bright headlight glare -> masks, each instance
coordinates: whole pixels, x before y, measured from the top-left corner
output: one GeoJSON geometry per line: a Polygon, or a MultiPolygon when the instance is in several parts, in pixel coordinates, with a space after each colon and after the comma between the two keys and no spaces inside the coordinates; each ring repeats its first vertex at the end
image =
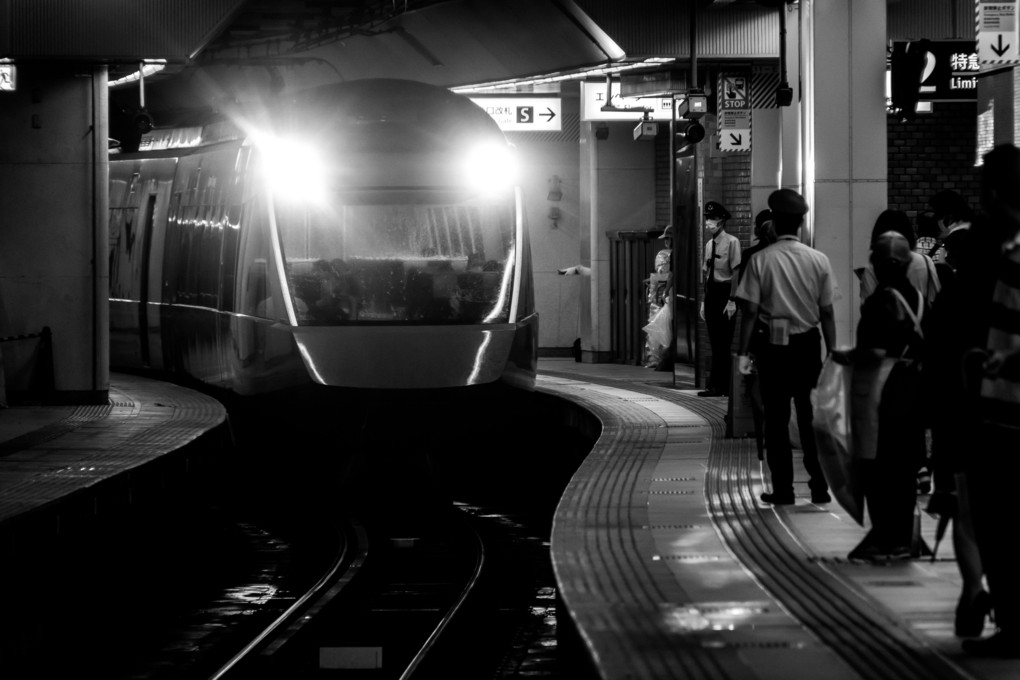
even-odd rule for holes
{"type": "Polygon", "coordinates": [[[500,191],[512,187],[517,181],[517,160],[512,148],[505,144],[487,143],[474,147],[468,154],[465,165],[465,172],[469,184],[480,191],[500,191]]]}
{"type": "Polygon", "coordinates": [[[303,140],[289,139],[267,136],[258,138],[256,144],[262,156],[264,177],[269,187],[279,199],[318,203],[325,201],[327,193],[326,188],[327,167],[317,149],[303,140]]]}

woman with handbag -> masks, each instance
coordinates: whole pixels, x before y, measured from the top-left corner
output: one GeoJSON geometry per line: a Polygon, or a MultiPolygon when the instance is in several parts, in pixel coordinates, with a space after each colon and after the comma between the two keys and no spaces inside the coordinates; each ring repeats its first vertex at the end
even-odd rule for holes
{"type": "Polygon", "coordinates": [[[864,539],[849,555],[849,559],[880,562],[911,557],[916,495],[916,477],[924,434],[919,405],[920,372],[919,363],[923,340],[920,322],[927,306],[923,296],[906,277],[912,257],[908,240],[895,230],[879,234],[873,243],[871,261],[878,283],[876,290],[862,306],[855,347],[850,356],[854,366],[851,388],[852,447],[857,464],[872,528],[864,539]]]}

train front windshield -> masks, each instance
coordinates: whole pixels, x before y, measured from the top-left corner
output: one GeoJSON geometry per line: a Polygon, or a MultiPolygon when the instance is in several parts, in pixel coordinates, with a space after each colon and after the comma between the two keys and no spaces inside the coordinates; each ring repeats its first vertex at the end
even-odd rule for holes
{"type": "Polygon", "coordinates": [[[515,256],[515,213],[512,195],[497,201],[436,191],[377,191],[358,196],[346,196],[332,205],[312,207],[278,203],[274,209],[292,301],[299,325],[340,325],[352,323],[461,324],[505,323],[509,320],[515,256]]]}

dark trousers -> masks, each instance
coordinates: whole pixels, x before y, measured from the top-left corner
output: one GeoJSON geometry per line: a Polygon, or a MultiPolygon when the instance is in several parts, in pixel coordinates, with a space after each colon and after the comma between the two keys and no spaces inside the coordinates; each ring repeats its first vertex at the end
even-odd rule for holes
{"type": "Polygon", "coordinates": [[[1020,635],[1020,580],[1016,573],[1016,559],[1013,555],[1016,548],[1016,486],[1020,473],[1020,431],[984,425],[979,427],[978,447],[972,453],[967,465],[966,477],[973,522],[982,564],[988,583],[995,614],[995,623],[1001,630],[1020,635]]]}
{"type": "Polygon", "coordinates": [[[705,299],[705,320],[709,336],[711,351],[711,362],[709,378],[707,385],[708,389],[728,395],[730,391],[731,348],[735,325],[735,316],[727,318],[723,310],[729,300],[731,288],[730,282],[721,282],[709,281],[706,286],[705,299]]]}
{"type": "Polygon", "coordinates": [[[791,399],[796,409],[804,465],[810,477],[809,486],[812,491],[827,491],[827,484],[818,463],[812,423],[813,413],[809,394],[816,385],[821,369],[821,336],[816,328],[806,333],[790,335],[788,345],[782,346],[764,343],[757,361],[764,413],[766,458],[771,476],[773,493],[780,495],[793,495],[793,473],[792,450],[788,429],[791,413],[791,399]]]}
{"type": "Polygon", "coordinates": [[[868,536],[883,550],[911,546],[913,532],[914,514],[917,501],[917,472],[925,455],[925,434],[918,370],[904,363],[898,363],[892,369],[883,387],[878,408],[877,452],[874,460],[859,460],[865,499],[873,527],[868,536]]]}
{"type": "Polygon", "coordinates": [[[914,514],[917,498],[916,470],[916,457],[905,455],[906,451],[886,451],[879,453],[875,460],[858,460],[859,469],[867,507],[873,525],[868,538],[882,549],[887,550],[904,547],[910,549],[912,541],[914,514]]]}

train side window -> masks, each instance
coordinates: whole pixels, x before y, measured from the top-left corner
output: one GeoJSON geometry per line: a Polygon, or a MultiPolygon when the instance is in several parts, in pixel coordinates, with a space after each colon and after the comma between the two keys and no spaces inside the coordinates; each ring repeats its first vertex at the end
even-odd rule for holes
{"type": "Polygon", "coordinates": [[[270,230],[268,220],[268,209],[263,198],[259,197],[246,204],[243,211],[240,256],[237,268],[238,283],[234,303],[236,312],[277,321],[286,321],[286,313],[283,303],[282,292],[273,265],[270,230]]]}
{"type": "Polygon", "coordinates": [[[234,291],[236,283],[235,276],[236,267],[239,256],[238,250],[240,243],[239,235],[241,218],[243,206],[237,205],[231,205],[227,211],[223,221],[222,230],[222,251],[220,257],[220,283],[219,310],[229,312],[234,310],[235,296],[234,291]]]}
{"type": "Polygon", "coordinates": [[[137,208],[115,208],[110,211],[109,232],[109,261],[110,283],[110,297],[118,299],[134,299],[138,298],[132,275],[131,260],[135,235],[134,224],[137,218],[137,208]]]}

